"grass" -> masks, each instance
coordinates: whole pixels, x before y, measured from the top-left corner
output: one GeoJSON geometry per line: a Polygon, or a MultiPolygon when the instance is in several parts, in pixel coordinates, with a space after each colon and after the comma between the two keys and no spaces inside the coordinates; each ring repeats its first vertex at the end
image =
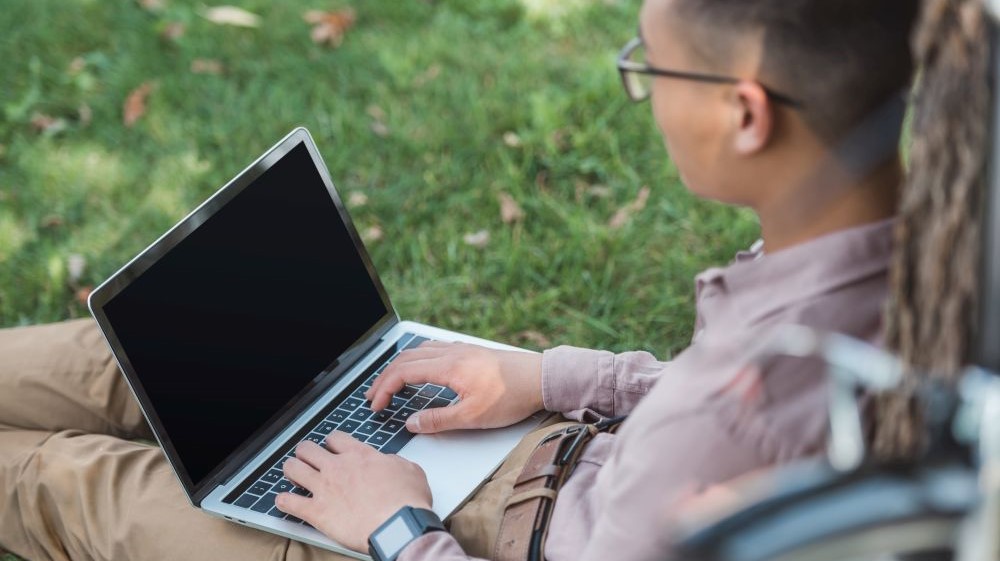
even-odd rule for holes
{"type": "Polygon", "coordinates": [[[401,316],[533,348],[563,343],[616,350],[645,349],[667,358],[687,345],[693,320],[692,277],[699,269],[723,263],[757,236],[757,225],[748,214],[694,199],[680,183],[646,105],[628,103],[612,63],[618,48],[635,33],[638,3],[612,0],[368,0],[354,3],[358,21],[338,49],[314,44],[301,14],[307,10],[345,7],[339,0],[240,1],[238,5],[261,16],[259,29],[216,25],[202,17],[203,3],[192,1],[7,0],[0,16],[0,57],[5,61],[0,96],[0,326],[26,325],[88,315],[78,293],[98,284],[294,126],[310,128],[345,199],[353,198],[352,214],[401,316]],[[128,93],[147,81],[155,84],[144,115],[130,128],[122,124],[122,108],[128,93]],[[617,210],[633,201],[643,185],[652,188],[648,204],[618,229],[608,225],[617,210]],[[524,218],[510,225],[500,220],[500,193],[507,193],[523,208],[524,218]],[[192,72],[192,62],[205,58],[221,65],[220,74],[192,72]],[[490,243],[480,249],[464,242],[465,234],[488,230],[490,243]],[[173,23],[184,27],[181,37],[164,37],[173,23]]]}

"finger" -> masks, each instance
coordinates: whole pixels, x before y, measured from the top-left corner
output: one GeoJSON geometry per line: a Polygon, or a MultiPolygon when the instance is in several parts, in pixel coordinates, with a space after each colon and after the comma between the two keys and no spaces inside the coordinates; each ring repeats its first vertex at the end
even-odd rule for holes
{"type": "Polygon", "coordinates": [[[392,370],[387,369],[382,375],[384,379],[372,395],[372,409],[377,411],[382,409],[390,402],[393,395],[403,388],[406,383],[417,385],[429,382],[450,387],[451,374],[449,360],[435,359],[414,361],[398,365],[392,370]]]}
{"type": "Polygon", "coordinates": [[[306,521],[315,526],[312,521],[313,499],[287,492],[283,492],[278,494],[275,500],[276,507],[281,511],[306,521]]]}
{"type": "Polygon", "coordinates": [[[407,430],[414,433],[434,433],[465,428],[476,428],[468,417],[468,402],[462,401],[452,405],[424,410],[412,415],[407,419],[406,426],[407,430]]]}
{"type": "Polygon", "coordinates": [[[302,441],[296,447],[295,457],[316,469],[320,470],[328,466],[332,456],[330,452],[312,441],[302,441]]]}
{"type": "Polygon", "coordinates": [[[373,451],[374,449],[368,445],[361,442],[346,433],[339,431],[335,431],[326,438],[325,442],[326,448],[335,454],[354,453],[362,453],[368,451],[373,451]]]}
{"type": "Polygon", "coordinates": [[[285,462],[283,467],[285,475],[288,479],[297,485],[306,489],[311,490],[318,488],[320,473],[316,469],[305,462],[296,458],[291,458],[285,462]]]}
{"type": "Polygon", "coordinates": [[[418,360],[423,360],[436,358],[442,355],[446,350],[442,348],[425,348],[419,347],[412,349],[407,349],[400,353],[373,382],[372,387],[365,392],[365,396],[369,401],[385,378],[387,372],[392,373],[399,365],[418,360]]]}

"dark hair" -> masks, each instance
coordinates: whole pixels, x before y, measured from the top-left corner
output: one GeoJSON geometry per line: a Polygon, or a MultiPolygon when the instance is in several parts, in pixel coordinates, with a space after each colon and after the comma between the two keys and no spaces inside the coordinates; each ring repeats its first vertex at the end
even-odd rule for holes
{"type": "Polygon", "coordinates": [[[759,79],[769,86],[803,102],[805,122],[823,139],[830,144],[838,141],[894,95],[905,89],[911,78],[913,66],[910,45],[910,34],[920,2],[916,0],[677,0],[677,13],[701,35],[695,39],[695,48],[711,58],[729,55],[735,44],[726,38],[744,32],[763,32],[763,59],[759,79]]]}

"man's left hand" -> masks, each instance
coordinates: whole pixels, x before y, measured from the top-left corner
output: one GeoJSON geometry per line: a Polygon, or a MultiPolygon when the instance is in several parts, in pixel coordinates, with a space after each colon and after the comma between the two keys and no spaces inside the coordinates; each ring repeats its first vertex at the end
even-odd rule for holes
{"type": "Polygon", "coordinates": [[[297,485],[311,491],[312,498],[289,493],[278,494],[276,505],[280,510],[304,520],[334,540],[356,551],[367,552],[367,537],[393,514],[404,506],[431,509],[432,500],[431,493],[423,470],[415,464],[398,456],[384,454],[342,432],[334,431],[326,439],[325,448],[307,440],[297,446],[295,457],[287,460],[284,465],[285,476],[297,485]]]}

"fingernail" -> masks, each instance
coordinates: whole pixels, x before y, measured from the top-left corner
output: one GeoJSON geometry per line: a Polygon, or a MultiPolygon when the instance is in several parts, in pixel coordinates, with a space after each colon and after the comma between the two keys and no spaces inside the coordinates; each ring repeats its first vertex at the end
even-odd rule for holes
{"type": "Polygon", "coordinates": [[[419,432],[420,428],[420,414],[415,414],[410,416],[407,420],[406,424],[407,428],[411,432],[419,432]]]}

